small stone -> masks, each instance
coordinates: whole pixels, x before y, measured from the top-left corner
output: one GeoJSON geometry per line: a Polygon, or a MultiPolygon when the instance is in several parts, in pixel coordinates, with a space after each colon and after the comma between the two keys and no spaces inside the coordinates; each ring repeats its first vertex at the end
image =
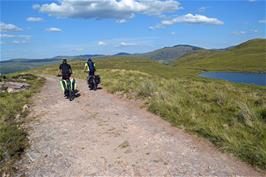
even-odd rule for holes
{"type": "Polygon", "coordinates": [[[7,88],[7,92],[9,93],[13,93],[14,91],[15,90],[11,88],[7,88]]]}
{"type": "Polygon", "coordinates": [[[29,108],[29,107],[26,103],[23,107],[22,112],[24,112],[28,110],[29,108]]]}
{"type": "Polygon", "coordinates": [[[20,115],[21,114],[17,114],[15,118],[15,119],[19,119],[20,115]]]}

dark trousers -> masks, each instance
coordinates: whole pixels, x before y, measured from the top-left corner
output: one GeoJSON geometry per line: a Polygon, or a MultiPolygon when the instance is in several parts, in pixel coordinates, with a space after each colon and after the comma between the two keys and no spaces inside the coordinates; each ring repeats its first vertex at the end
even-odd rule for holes
{"type": "Polygon", "coordinates": [[[89,73],[89,76],[94,76],[95,72],[93,71],[89,71],[88,75],[89,73]]]}

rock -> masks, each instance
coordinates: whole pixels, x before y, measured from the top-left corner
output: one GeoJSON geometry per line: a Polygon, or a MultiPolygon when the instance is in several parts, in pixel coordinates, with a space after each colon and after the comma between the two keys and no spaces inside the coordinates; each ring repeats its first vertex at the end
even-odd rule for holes
{"type": "Polygon", "coordinates": [[[0,91],[3,92],[7,91],[9,93],[18,92],[24,90],[31,85],[28,85],[30,84],[25,83],[10,81],[8,82],[1,82],[0,85],[0,91]]]}
{"type": "Polygon", "coordinates": [[[11,93],[15,92],[13,88],[7,88],[7,92],[10,93],[11,93]]]}
{"type": "Polygon", "coordinates": [[[125,141],[118,146],[120,148],[125,148],[129,147],[129,142],[127,141],[125,141]]]}
{"type": "Polygon", "coordinates": [[[29,105],[25,104],[23,107],[22,111],[23,113],[29,109],[29,105]]]}
{"type": "Polygon", "coordinates": [[[26,154],[31,162],[33,162],[38,158],[40,157],[40,154],[36,152],[30,151],[26,153],[26,154]]]}
{"type": "Polygon", "coordinates": [[[6,87],[11,88],[16,90],[21,89],[23,89],[30,86],[28,85],[30,84],[18,82],[6,82],[5,85],[6,87]]]}
{"type": "Polygon", "coordinates": [[[20,115],[21,114],[17,114],[15,117],[15,119],[19,119],[20,115]]]}

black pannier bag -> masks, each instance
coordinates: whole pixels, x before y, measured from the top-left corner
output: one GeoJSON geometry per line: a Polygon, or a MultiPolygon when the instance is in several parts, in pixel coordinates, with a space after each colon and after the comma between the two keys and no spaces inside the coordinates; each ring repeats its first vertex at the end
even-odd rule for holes
{"type": "Polygon", "coordinates": [[[99,75],[95,75],[95,80],[97,84],[100,84],[101,83],[101,79],[99,75]]]}

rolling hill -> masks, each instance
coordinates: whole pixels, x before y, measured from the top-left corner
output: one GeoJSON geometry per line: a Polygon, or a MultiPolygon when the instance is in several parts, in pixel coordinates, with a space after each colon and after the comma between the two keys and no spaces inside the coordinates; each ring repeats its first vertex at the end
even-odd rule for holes
{"type": "Polygon", "coordinates": [[[167,63],[175,59],[179,59],[181,57],[185,55],[193,52],[199,50],[203,49],[202,48],[188,45],[175,45],[177,46],[169,47],[165,47],[161,49],[160,49],[150,52],[142,54],[141,55],[142,57],[151,58],[149,59],[160,61],[167,62],[167,63]]]}
{"type": "MultiPolygon", "coordinates": [[[[200,70],[216,70],[239,71],[257,71],[261,72],[266,71],[266,39],[254,39],[232,47],[226,48],[222,50],[210,50],[188,45],[178,45],[171,47],[167,47],[150,52],[142,54],[138,54],[120,53],[110,56],[98,55],[88,55],[66,56],[57,56],[52,58],[44,59],[17,59],[5,61],[0,61],[0,73],[4,74],[24,70],[46,65],[57,63],[61,61],[62,57],[70,59],[82,59],[90,57],[97,58],[104,58],[109,59],[115,57],[123,57],[123,60],[126,61],[130,58],[143,58],[150,59],[164,63],[172,63],[175,67],[200,70]]],[[[181,69],[178,71],[183,72],[181,69]]]]}
{"type": "Polygon", "coordinates": [[[226,50],[199,50],[189,54],[187,54],[175,61],[174,60],[174,65],[177,67],[194,68],[202,70],[213,70],[236,71],[251,71],[266,72],[266,39],[253,39],[238,45],[230,48],[226,50]]]}

